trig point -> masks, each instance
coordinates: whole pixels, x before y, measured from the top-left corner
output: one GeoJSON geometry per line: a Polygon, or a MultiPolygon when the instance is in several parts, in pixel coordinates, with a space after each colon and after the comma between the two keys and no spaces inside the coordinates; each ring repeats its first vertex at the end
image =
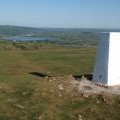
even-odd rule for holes
{"type": "Polygon", "coordinates": [[[111,32],[109,33],[101,33],[99,44],[97,50],[96,62],[95,65],[93,77],[93,81],[98,83],[110,86],[120,85],[120,33],[118,32],[111,32]]]}

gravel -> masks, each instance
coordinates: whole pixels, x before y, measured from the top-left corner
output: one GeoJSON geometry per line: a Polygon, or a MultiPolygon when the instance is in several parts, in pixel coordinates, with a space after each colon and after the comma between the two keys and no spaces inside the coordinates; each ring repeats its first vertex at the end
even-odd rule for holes
{"type": "Polygon", "coordinates": [[[97,84],[91,81],[86,79],[87,78],[82,78],[81,80],[77,80],[73,79],[75,80],[72,79],[72,83],[77,90],[82,92],[90,94],[94,93],[99,94],[111,94],[120,95],[120,86],[114,86],[110,87],[97,84]]]}

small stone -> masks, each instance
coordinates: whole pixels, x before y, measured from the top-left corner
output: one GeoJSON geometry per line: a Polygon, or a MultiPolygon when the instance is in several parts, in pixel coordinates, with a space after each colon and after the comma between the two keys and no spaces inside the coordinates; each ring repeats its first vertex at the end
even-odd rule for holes
{"type": "Polygon", "coordinates": [[[90,97],[89,96],[89,94],[83,94],[82,96],[86,98],[90,97]]]}
{"type": "Polygon", "coordinates": [[[41,115],[36,119],[41,120],[42,120],[44,115],[41,115]]]}
{"type": "Polygon", "coordinates": [[[45,95],[44,91],[43,93],[40,94],[45,95]]]}
{"type": "Polygon", "coordinates": [[[24,109],[25,107],[19,104],[15,104],[13,105],[21,109],[24,109]]]}
{"type": "Polygon", "coordinates": [[[101,101],[97,100],[96,103],[99,104],[100,102],[101,101]]]}
{"type": "Polygon", "coordinates": [[[44,79],[49,80],[49,77],[47,76],[44,77],[46,78],[44,79]]]}
{"type": "Polygon", "coordinates": [[[81,79],[83,80],[87,80],[87,79],[83,74],[81,79]]]}
{"type": "Polygon", "coordinates": [[[59,94],[59,97],[62,97],[62,94],[59,94]]]}
{"type": "Polygon", "coordinates": [[[80,115],[76,115],[78,118],[78,120],[83,120],[83,117],[80,115]]]}
{"type": "Polygon", "coordinates": [[[48,79],[49,83],[50,82],[54,81],[52,79],[48,79]]]}
{"type": "Polygon", "coordinates": [[[56,79],[55,77],[52,78],[54,82],[56,79]]]}
{"type": "Polygon", "coordinates": [[[23,91],[23,95],[26,95],[25,91],[24,93],[23,91]]]}
{"type": "Polygon", "coordinates": [[[64,89],[62,85],[60,85],[57,87],[61,90],[65,90],[64,89]]]}
{"type": "Polygon", "coordinates": [[[74,80],[74,77],[72,75],[68,75],[68,79],[74,80]]]}
{"type": "Polygon", "coordinates": [[[50,90],[51,93],[53,93],[53,90],[50,90]]]}

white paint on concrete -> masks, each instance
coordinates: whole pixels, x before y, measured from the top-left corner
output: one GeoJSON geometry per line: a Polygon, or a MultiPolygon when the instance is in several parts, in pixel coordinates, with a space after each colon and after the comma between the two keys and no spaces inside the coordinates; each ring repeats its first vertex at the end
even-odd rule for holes
{"type": "Polygon", "coordinates": [[[110,86],[119,85],[120,85],[120,33],[116,32],[112,32],[108,33],[101,33],[101,38],[99,42],[99,45],[97,51],[96,61],[94,71],[93,77],[93,81],[96,82],[110,86]]]}

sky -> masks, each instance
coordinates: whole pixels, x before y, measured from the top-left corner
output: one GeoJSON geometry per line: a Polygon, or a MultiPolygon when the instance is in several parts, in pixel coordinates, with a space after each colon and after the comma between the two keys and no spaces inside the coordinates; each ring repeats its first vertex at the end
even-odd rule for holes
{"type": "Polygon", "coordinates": [[[120,0],[0,0],[0,25],[11,25],[24,26],[39,27],[43,27],[62,28],[120,28],[120,0]]]}

